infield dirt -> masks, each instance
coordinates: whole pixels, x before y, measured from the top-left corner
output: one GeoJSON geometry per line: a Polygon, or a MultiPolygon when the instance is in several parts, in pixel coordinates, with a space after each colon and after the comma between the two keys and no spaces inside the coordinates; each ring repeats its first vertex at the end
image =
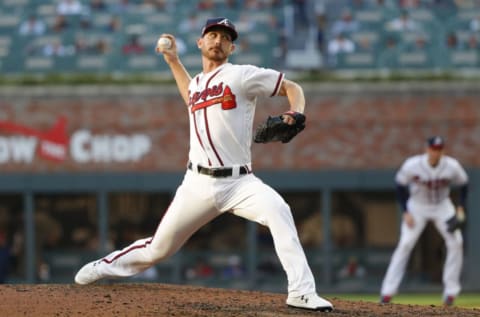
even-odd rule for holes
{"type": "Polygon", "coordinates": [[[0,285],[0,316],[80,316],[84,317],[115,316],[178,316],[198,317],[202,316],[217,317],[254,317],[315,316],[322,315],[347,317],[352,316],[416,316],[420,317],[435,316],[457,316],[461,317],[480,316],[480,309],[464,309],[457,307],[428,306],[392,304],[385,305],[361,301],[347,301],[326,296],[334,305],[334,311],[329,313],[313,312],[290,308],[285,305],[285,294],[271,293],[177,285],[147,283],[149,284],[129,284],[93,285],[83,286],[68,284],[36,284],[32,285],[18,284],[0,285]]]}

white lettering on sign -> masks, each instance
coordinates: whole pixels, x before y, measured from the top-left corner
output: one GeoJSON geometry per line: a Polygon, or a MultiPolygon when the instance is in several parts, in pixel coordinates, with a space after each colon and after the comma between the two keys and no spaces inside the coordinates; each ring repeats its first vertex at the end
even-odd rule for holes
{"type": "Polygon", "coordinates": [[[34,137],[0,137],[0,164],[9,162],[7,161],[12,161],[18,163],[30,163],[34,160],[37,143],[37,139],[34,137]]]}
{"type": "Polygon", "coordinates": [[[72,159],[77,162],[82,163],[86,163],[93,162],[97,163],[102,162],[106,163],[111,162],[116,162],[120,163],[129,162],[137,162],[151,150],[151,141],[149,137],[143,134],[125,135],[93,135],[89,130],[78,130],[72,136],[70,142],[70,150],[72,159]]]}

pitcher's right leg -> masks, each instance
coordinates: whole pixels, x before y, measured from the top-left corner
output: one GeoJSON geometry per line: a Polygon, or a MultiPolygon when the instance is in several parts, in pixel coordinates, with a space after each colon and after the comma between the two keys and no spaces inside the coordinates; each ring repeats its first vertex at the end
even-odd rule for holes
{"type": "Polygon", "coordinates": [[[288,283],[288,296],[286,302],[289,306],[311,310],[330,311],[334,308],[331,303],[317,295],[314,278],[301,245],[293,218],[289,206],[278,193],[253,175],[242,177],[242,183],[235,188],[234,193],[225,205],[225,209],[231,209],[234,214],[259,223],[268,227],[271,233],[274,243],[274,247],[278,257],[287,275],[288,283]]]}

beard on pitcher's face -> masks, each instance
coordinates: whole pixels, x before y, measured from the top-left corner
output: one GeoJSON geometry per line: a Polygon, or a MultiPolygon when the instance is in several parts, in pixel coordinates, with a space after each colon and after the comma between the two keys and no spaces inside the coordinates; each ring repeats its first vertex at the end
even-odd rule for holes
{"type": "Polygon", "coordinates": [[[213,31],[206,34],[199,40],[198,45],[201,50],[203,56],[210,60],[217,61],[222,61],[226,60],[233,51],[234,47],[230,37],[227,33],[218,31],[213,31]]]}
{"type": "Polygon", "coordinates": [[[209,59],[211,60],[218,61],[222,61],[228,58],[228,55],[222,47],[214,46],[213,47],[207,48],[207,49],[203,51],[203,55],[209,59]]]}

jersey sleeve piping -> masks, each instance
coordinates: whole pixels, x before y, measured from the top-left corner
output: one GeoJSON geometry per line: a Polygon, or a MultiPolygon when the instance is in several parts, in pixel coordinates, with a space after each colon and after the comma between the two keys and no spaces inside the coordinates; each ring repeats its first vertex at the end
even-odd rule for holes
{"type": "Polygon", "coordinates": [[[280,73],[276,84],[273,92],[272,93],[270,97],[276,96],[279,92],[281,84],[285,75],[284,73],[280,73]]]}

